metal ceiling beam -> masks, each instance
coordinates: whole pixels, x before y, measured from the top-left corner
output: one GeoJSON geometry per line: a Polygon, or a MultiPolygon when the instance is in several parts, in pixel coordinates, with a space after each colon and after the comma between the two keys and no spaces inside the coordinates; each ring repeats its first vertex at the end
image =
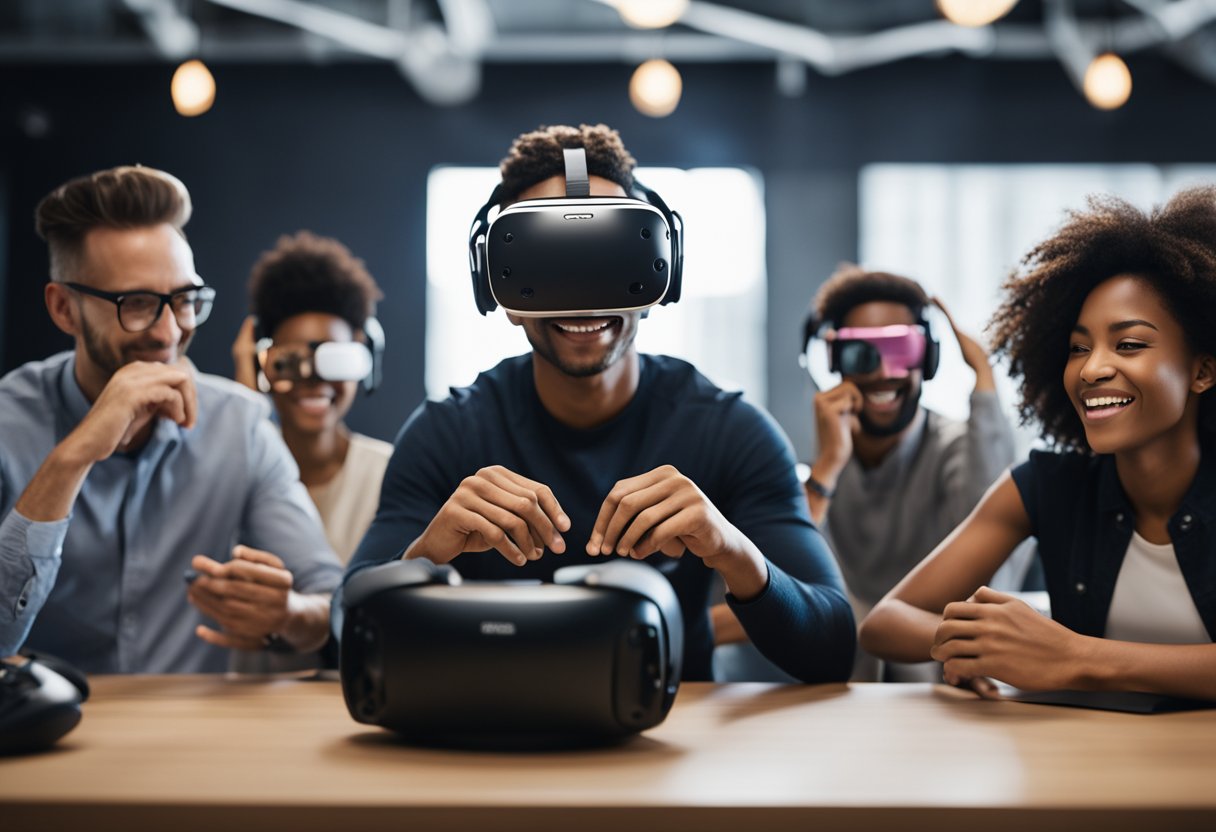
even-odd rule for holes
{"type": "Polygon", "coordinates": [[[198,26],[189,18],[182,14],[174,0],[123,0],[125,6],[136,15],[144,30],[160,55],[167,60],[178,61],[190,56],[197,51],[200,38],[198,26]]]}
{"type": "Polygon", "coordinates": [[[403,31],[373,23],[352,15],[332,10],[315,3],[298,0],[207,0],[212,4],[277,21],[334,41],[353,51],[395,62],[409,45],[409,41],[403,31]]]}
{"type": "Polygon", "coordinates": [[[1197,64],[1190,42],[1216,19],[1216,0],[1123,0],[1140,13],[1111,20],[1078,20],[1072,0],[1044,0],[1044,24],[1003,23],[971,30],[938,19],[866,33],[829,33],[706,0],[692,0],[678,27],[657,32],[611,27],[599,21],[593,30],[520,33],[505,25],[497,28],[488,0],[436,0],[444,21],[426,19],[436,6],[404,0],[392,0],[388,26],[304,0],[206,0],[212,4],[290,25],[281,36],[262,30],[250,39],[212,28],[199,44],[197,26],[182,15],[176,0],[121,0],[136,14],[150,41],[99,40],[83,42],[58,37],[32,41],[15,35],[0,36],[0,61],[177,60],[194,53],[211,60],[262,61],[386,60],[395,63],[430,100],[460,101],[474,89],[483,63],[533,63],[636,62],[660,56],[676,62],[799,61],[823,74],[832,75],[921,55],[957,52],[976,57],[1011,60],[1055,59],[1078,64],[1077,55],[1112,47],[1123,55],[1161,47],[1172,57],[1190,56],[1190,66],[1197,64]]]}

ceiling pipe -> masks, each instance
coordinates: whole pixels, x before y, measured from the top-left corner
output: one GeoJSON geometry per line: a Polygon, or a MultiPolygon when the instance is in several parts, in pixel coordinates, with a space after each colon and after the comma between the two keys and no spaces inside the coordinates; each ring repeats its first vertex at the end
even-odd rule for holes
{"type": "Polygon", "coordinates": [[[134,13],[160,56],[171,61],[180,61],[197,53],[200,41],[199,28],[191,19],[181,13],[174,0],[124,0],[124,5],[134,13]]]}

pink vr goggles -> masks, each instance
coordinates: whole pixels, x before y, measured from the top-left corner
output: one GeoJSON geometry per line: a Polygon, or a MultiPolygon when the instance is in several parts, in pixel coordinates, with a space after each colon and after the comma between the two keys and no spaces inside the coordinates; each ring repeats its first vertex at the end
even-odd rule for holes
{"type": "Polygon", "coordinates": [[[907,376],[911,370],[927,368],[926,355],[927,339],[922,325],[900,325],[877,327],[849,327],[838,330],[830,343],[830,370],[846,376],[870,374],[881,368],[885,376],[894,378],[907,376]]]}

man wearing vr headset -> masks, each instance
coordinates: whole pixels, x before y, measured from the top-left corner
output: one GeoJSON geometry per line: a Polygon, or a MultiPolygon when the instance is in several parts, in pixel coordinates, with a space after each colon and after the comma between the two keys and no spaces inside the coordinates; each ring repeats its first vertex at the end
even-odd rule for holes
{"type": "Polygon", "coordinates": [[[328,638],[329,596],[342,575],[288,452],[267,418],[267,404],[230,381],[196,372],[184,354],[195,331],[208,317],[215,294],[198,276],[182,229],[192,213],[189,195],[179,179],[142,167],[120,167],[70,181],[44,198],[36,211],[38,232],[49,244],[52,272],[45,299],[54,324],[75,339],[75,350],[18,368],[0,382],[0,655],[9,655],[23,645],[63,657],[88,672],[151,673],[224,671],[230,649],[257,649],[272,640],[304,653],[319,649],[328,638]],[[188,568],[194,580],[187,589],[182,577],[188,568]]]}
{"type": "Polygon", "coordinates": [[[476,300],[483,313],[501,304],[527,335],[533,353],[506,360],[442,402],[426,402],[407,420],[389,465],[378,513],[347,572],[402,556],[451,563],[466,579],[548,579],[562,566],[621,556],[645,559],[668,577],[681,603],[685,632],[684,679],[710,679],[713,636],[707,609],[715,570],[725,581],[728,603],[761,651],[790,674],[808,681],[843,680],[851,668],[855,639],[852,617],[835,564],[806,513],[788,442],[770,418],[735,394],[723,393],[685,362],[662,356],[639,355],[633,343],[644,308],[679,296],[681,233],[677,216],[633,179],[634,162],[615,131],[601,125],[545,128],[519,137],[502,165],[502,182],[476,220],[470,240],[476,300]]]}
{"type": "MultiPolygon", "coordinates": [[[[838,386],[815,392],[814,409],[818,454],[805,485],[810,511],[829,539],[842,571],[859,619],[943,539],[969,513],[991,483],[1014,461],[1013,434],[999,407],[993,373],[984,347],[949,322],[967,364],[977,374],[967,423],[953,421],[920,406],[922,383],[936,374],[939,347],[926,316],[932,302],[919,284],[907,278],[846,264],[821,286],[803,328],[808,363],[816,360],[814,340],[820,339],[831,372],[841,374],[838,386]]],[[[876,680],[879,673],[877,660],[859,652],[855,680],[876,680]]],[[[909,667],[891,667],[887,676],[896,679],[920,678],[909,667]]]]}
{"type": "Polygon", "coordinates": [[[299,467],[301,479],[319,510],[328,542],[344,563],[349,560],[375,514],[383,475],[393,448],[389,443],[350,431],[343,419],[353,404],[360,382],[370,394],[377,384],[383,350],[383,334],[373,312],[381,291],[363,263],[338,241],[303,232],[281,238],[273,250],[265,252],[253,267],[249,287],[252,315],[246,320],[233,346],[236,379],[251,388],[270,393],[285,441],[299,467]]]}

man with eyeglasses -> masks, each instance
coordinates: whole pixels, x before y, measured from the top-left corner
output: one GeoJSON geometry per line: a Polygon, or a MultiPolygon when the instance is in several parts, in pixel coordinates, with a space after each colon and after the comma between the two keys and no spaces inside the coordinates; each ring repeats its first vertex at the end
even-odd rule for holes
{"type": "Polygon", "coordinates": [[[341,573],[286,447],[267,419],[267,403],[230,381],[198,373],[184,356],[195,331],[208,318],[216,293],[195,273],[192,253],[182,230],[192,211],[188,192],[178,179],[147,167],[120,167],[72,180],[45,197],[36,211],[37,229],[50,249],[51,277],[44,296],[54,324],[75,339],[75,349],[16,369],[0,382],[0,656],[23,647],[59,655],[88,672],[221,672],[229,666],[229,649],[258,650],[270,645],[302,652],[316,651],[327,641],[329,597],[341,573]]]}

